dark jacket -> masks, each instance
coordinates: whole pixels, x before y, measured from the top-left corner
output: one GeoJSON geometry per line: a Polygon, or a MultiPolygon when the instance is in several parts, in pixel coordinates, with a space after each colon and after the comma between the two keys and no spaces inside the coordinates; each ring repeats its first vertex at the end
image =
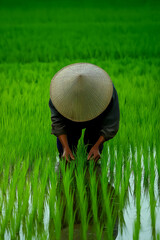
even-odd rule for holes
{"type": "Polygon", "coordinates": [[[68,119],[62,116],[56,109],[53,105],[51,99],[49,99],[49,106],[51,111],[51,115],[52,127],[51,134],[53,134],[58,137],[58,136],[63,134],[67,134],[67,129],[82,128],[80,129],[87,128],[93,129],[98,129],[99,133],[99,136],[104,136],[105,140],[106,141],[114,137],[117,132],[118,132],[119,126],[120,113],[119,110],[119,105],[117,92],[113,84],[113,94],[110,102],[107,108],[97,117],[92,120],[84,122],[75,122],[68,119]]]}

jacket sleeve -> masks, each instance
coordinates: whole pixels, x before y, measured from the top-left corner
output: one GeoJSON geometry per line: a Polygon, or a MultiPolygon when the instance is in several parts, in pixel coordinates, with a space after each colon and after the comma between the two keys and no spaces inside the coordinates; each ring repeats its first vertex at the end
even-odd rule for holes
{"type": "Polygon", "coordinates": [[[120,113],[119,109],[119,105],[118,96],[115,88],[113,84],[113,93],[111,101],[107,109],[104,111],[101,123],[100,130],[100,135],[104,136],[105,140],[106,141],[107,141],[114,137],[118,131],[119,127],[120,113]]]}
{"type": "Polygon", "coordinates": [[[51,123],[52,121],[51,128],[51,134],[53,134],[58,137],[59,135],[66,134],[66,127],[64,118],[55,108],[52,103],[51,99],[49,99],[49,105],[51,112],[51,123]]]}

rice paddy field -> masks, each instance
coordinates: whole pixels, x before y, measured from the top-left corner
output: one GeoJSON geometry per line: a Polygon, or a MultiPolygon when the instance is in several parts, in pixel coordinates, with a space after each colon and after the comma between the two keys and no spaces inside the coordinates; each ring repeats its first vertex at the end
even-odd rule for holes
{"type": "Polygon", "coordinates": [[[160,239],[160,107],[160,6],[158,1],[120,1],[69,1],[5,1],[0,2],[0,239],[51,239],[60,240],[115,239],[119,240],[138,239],[143,240],[160,239]],[[87,162],[87,156],[83,142],[83,135],[79,142],[77,153],[73,162],[66,166],[65,161],[59,159],[56,144],[56,137],[51,134],[51,127],[50,110],[48,104],[50,82],[55,73],[63,67],[74,62],[88,62],[98,65],[108,72],[118,92],[120,108],[120,126],[119,131],[113,139],[105,143],[101,158],[97,165],[93,161],[87,162]]]}

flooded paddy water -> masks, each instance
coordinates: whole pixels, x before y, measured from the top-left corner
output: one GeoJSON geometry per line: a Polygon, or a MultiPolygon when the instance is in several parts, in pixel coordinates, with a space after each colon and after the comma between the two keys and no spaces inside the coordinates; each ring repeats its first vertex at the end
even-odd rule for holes
{"type": "Polygon", "coordinates": [[[0,229],[1,239],[58,239],[118,239],[143,239],[147,240],[154,239],[159,239],[160,235],[160,180],[158,172],[156,148],[151,152],[149,148],[147,154],[148,170],[147,170],[142,148],[134,151],[134,156],[130,147],[127,163],[123,160],[118,162],[118,153],[114,150],[114,164],[112,161],[112,155],[109,146],[106,150],[108,161],[104,161],[104,154],[99,164],[87,163],[81,159],[66,166],[57,156],[55,165],[49,158],[46,163],[37,160],[33,168],[30,168],[27,161],[19,163],[12,169],[8,169],[8,174],[1,176],[0,206],[1,210],[0,223],[0,229]],[[43,163],[43,172],[39,167],[43,163]]]}

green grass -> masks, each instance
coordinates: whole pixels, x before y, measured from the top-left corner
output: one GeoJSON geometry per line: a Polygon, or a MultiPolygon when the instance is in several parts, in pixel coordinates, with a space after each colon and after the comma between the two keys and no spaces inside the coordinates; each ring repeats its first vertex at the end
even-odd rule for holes
{"type": "Polygon", "coordinates": [[[118,218],[119,234],[125,238],[125,229],[127,225],[124,216],[131,203],[130,196],[133,198],[136,211],[133,222],[133,239],[138,239],[143,232],[142,202],[143,192],[150,207],[148,214],[151,224],[151,235],[153,239],[159,239],[160,230],[156,226],[158,217],[156,213],[160,195],[155,192],[160,178],[160,149],[159,145],[160,127],[159,123],[160,87],[160,35],[159,4],[155,1],[128,2],[123,1],[114,3],[110,1],[61,1],[61,6],[58,2],[28,1],[24,6],[21,1],[10,2],[2,1],[0,11],[0,116],[0,239],[4,238],[7,231],[13,239],[19,237],[21,228],[26,239],[47,239],[47,235],[56,240],[64,239],[64,235],[68,234],[68,239],[74,239],[74,226],[79,226],[81,238],[88,239],[88,229],[93,225],[93,235],[98,239],[107,237],[114,240],[118,218]],[[57,156],[56,138],[50,134],[51,130],[50,110],[48,106],[50,82],[55,73],[63,67],[74,62],[88,62],[96,64],[106,70],[110,76],[118,92],[120,108],[120,126],[118,134],[111,140],[104,145],[101,161],[102,172],[98,177],[93,165],[86,166],[86,154],[82,138],[79,142],[76,160],[67,167],[61,161],[59,171],[55,172],[56,154],[57,156]],[[44,226],[45,212],[45,204],[49,210],[49,227],[44,226]]]}

